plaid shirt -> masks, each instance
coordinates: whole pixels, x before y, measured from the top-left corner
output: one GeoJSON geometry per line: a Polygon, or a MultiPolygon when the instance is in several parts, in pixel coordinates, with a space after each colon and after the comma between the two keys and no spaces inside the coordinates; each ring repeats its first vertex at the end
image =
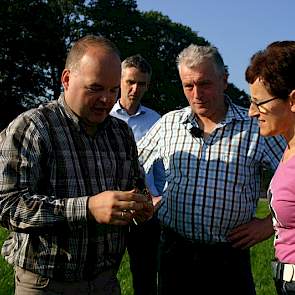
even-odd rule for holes
{"type": "Polygon", "coordinates": [[[168,113],[161,118],[150,131],[138,144],[139,158],[147,172],[155,160],[162,159],[166,170],[166,187],[164,191],[162,203],[158,213],[161,223],[189,239],[209,243],[226,242],[229,231],[239,225],[250,221],[253,217],[261,191],[261,166],[270,166],[273,170],[277,167],[285,146],[285,141],[281,138],[264,138],[259,135],[259,128],[256,120],[250,119],[247,114],[247,110],[232,103],[227,99],[228,109],[225,119],[217,125],[215,130],[205,139],[192,136],[191,129],[198,126],[190,107],[168,113]]]}
{"type": "Polygon", "coordinates": [[[125,250],[125,235],[128,227],[100,224],[87,220],[87,203],[88,197],[107,190],[127,190],[132,188],[134,176],[139,176],[139,167],[136,144],[131,130],[126,123],[110,116],[101,124],[95,137],[88,136],[78,119],[69,109],[62,96],[57,100],[24,113],[14,120],[0,135],[0,224],[12,232],[3,245],[2,254],[8,262],[42,275],[60,280],[71,281],[94,277],[99,272],[118,267],[125,250]]]}

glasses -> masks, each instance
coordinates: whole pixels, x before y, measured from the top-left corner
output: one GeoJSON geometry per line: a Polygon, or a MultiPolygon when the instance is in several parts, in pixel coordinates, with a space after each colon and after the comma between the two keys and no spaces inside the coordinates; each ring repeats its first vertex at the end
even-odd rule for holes
{"type": "Polygon", "coordinates": [[[252,104],[257,108],[259,112],[264,113],[267,111],[267,110],[262,107],[261,106],[265,104],[278,98],[279,97],[272,97],[272,98],[265,100],[263,100],[259,102],[254,101],[251,97],[250,100],[250,104],[252,104]]]}

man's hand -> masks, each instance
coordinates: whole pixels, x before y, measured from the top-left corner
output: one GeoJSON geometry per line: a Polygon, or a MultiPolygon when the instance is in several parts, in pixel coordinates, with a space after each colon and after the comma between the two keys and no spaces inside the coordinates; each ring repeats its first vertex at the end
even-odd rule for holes
{"type": "Polygon", "coordinates": [[[274,232],[271,217],[271,215],[266,216],[268,217],[262,219],[254,218],[248,223],[241,225],[237,227],[231,231],[228,237],[232,243],[233,247],[238,248],[245,249],[250,247],[260,242],[269,238],[274,232]]]}
{"type": "Polygon", "coordinates": [[[133,222],[137,225],[143,223],[148,220],[152,217],[154,212],[154,208],[153,203],[151,199],[149,199],[142,210],[137,210],[139,211],[134,212],[133,218],[133,222]]]}
{"type": "Polygon", "coordinates": [[[162,196],[153,196],[152,199],[153,204],[154,208],[154,211],[158,210],[158,208],[159,208],[161,204],[162,196]]]}
{"type": "Polygon", "coordinates": [[[118,225],[125,225],[130,223],[134,217],[138,214],[143,214],[143,212],[149,212],[144,214],[150,215],[150,207],[151,200],[148,200],[145,195],[141,194],[137,192],[134,189],[130,191],[106,191],[93,196],[89,198],[88,207],[91,218],[92,217],[99,223],[104,223],[118,225]]]}

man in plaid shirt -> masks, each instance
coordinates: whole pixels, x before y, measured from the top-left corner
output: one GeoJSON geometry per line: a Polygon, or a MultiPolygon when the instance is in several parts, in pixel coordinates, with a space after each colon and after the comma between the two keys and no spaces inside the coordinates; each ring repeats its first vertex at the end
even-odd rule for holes
{"type": "Polygon", "coordinates": [[[17,117],[0,135],[0,224],[10,230],[10,235],[3,245],[2,254],[8,262],[15,266],[16,294],[120,294],[120,288],[116,275],[120,263],[125,250],[125,238],[128,225],[134,220],[141,221],[150,217],[154,211],[151,200],[136,188],[137,183],[142,183],[144,178],[139,167],[136,144],[131,130],[126,123],[109,115],[118,93],[120,84],[121,62],[115,45],[105,38],[90,35],[78,40],[71,49],[67,57],[65,68],[61,76],[64,92],[59,99],[26,112],[17,117]]]}
{"type": "Polygon", "coordinates": [[[257,121],[249,118],[247,110],[235,104],[224,93],[227,86],[227,72],[221,56],[215,47],[207,46],[198,46],[193,44],[183,50],[178,57],[177,64],[184,92],[190,105],[180,110],[170,112],[161,118],[138,144],[139,156],[147,173],[155,161],[162,160],[166,171],[166,184],[158,214],[162,227],[160,254],[159,286],[161,295],[182,294],[201,294],[254,295],[255,291],[251,270],[249,248],[259,242],[271,236],[273,232],[270,216],[263,219],[255,219],[255,209],[260,196],[261,178],[261,168],[269,166],[274,170],[278,164],[285,146],[285,141],[281,138],[264,138],[260,136],[257,121]]]}

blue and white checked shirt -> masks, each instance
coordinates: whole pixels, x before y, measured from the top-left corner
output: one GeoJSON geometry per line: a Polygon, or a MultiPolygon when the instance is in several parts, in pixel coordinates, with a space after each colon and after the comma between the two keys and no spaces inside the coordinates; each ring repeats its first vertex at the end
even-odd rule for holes
{"type": "Polygon", "coordinates": [[[172,229],[188,239],[209,243],[226,242],[229,231],[239,225],[250,221],[255,213],[257,202],[260,196],[261,178],[261,167],[266,166],[276,169],[286,144],[283,138],[265,138],[260,136],[257,120],[248,118],[247,110],[234,104],[227,99],[228,110],[225,118],[206,139],[193,137],[189,129],[198,126],[190,107],[170,112],[162,117],[153,127],[150,131],[138,144],[140,161],[147,173],[155,160],[162,159],[165,167],[167,185],[163,194],[162,204],[159,210],[158,215],[162,224],[172,229]]]}
{"type": "MultiPolygon", "coordinates": [[[[161,117],[157,112],[140,104],[137,112],[133,115],[129,115],[125,109],[120,105],[120,101],[118,99],[109,114],[113,116],[122,120],[126,122],[132,130],[137,143],[161,117]]],[[[150,191],[152,195],[157,196],[162,194],[163,189],[165,182],[165,173],[163,165],[161,162],[157,162],[146,176],[146,181],[150,191]]]]}

